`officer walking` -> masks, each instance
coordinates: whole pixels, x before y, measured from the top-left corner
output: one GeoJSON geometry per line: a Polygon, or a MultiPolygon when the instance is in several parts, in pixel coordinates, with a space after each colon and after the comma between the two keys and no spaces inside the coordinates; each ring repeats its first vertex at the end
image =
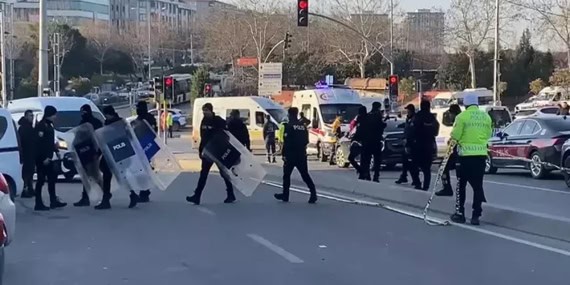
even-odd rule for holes
{"type": "MultiPolygon", "coordinates": [[[[413,121],[415,114],[415,107],[412,103],[406,106],[407,113],[404,128],[405,144],[404,142],[405,150],[402,157],[402,172],[399,179],[394,183],[399,184],[408,183],[407,174],[410,173],[412,179],[418,178],[411,174],[418,170],[414,169],[415,165],[412,161],[412,146],[414,142],[413,133],[412,126],[413,128],[413,121]]],[[[415,185],[422,184],[417,180],[412,182],[415,185]]]]}
{"type": "Polygon", "coordinates": [[[351,142],[348,159],[351,165],[352,165],[359,175],[359,179],[365,179],[365,174],[361,169],[361,165],[356,160],[357,157],[362,154],[362,148],[363,140],[366,135],[366,131],[365,126],[367,119],[367,110],[365,106],[361,106],[358,111],[358,115],[354,121],[353,128],[350,132],[353,135],[350,135],[351,142]]]}
{"type": "Polygon", "coordinates": [[[419,182],[419,173],[417,167],[423,174],[423,186],[419,183],[414,185],[415,189],[428,191],[431,181],[431,168],[435,152],[437,148],[435,139],[439,132],[439,123],[431,112],[431,105],[429,101],[422,101],[420,104],[420,111],[415,116],[413,120],[412,135],[414,140],[412,150],[413,161],[415,165],[412,175],[413,180],[419,182]]]}
{"type": "MultiPolygon", "coordinates": [[[[95,118],[93,115],[91,106],[89,104],[85,104],[80,108],[81,114],[81,118],[80,125],[87,123],[92,125],[93,129],[96,130],[102,127],[103,126],[102,122],[95,118]]],[[[83,187],[82,196],[80,200],[73,205],[76,207],[82,207],[89,206],[90,202],[89,197],[86,191],[85,187],[83,187]]]]}
{"type": "Polygon", "coordinates": [[[285,202],[289,202],[290,184],[290,179],[294,168],[297,168],[303,180],[306,184],[310,191],[310,198],[308,203],[313,204],[317,202],[317,195],[315,185],[308,171],[306,147],[309,141],[307,128],[298,118],[298,109],[293,107],[288,110],[289,122],[285,125],[283,149],[282,152],[284,163],[283,172],[283,192],[273,196],[277,199],[285,202]]]}
{"type": "MultiPolygon", "coordinates": [[[[200,127],[200,137],[201,139],[199,147],[199,153],[201,160],[201,168],[200,175],[197,186],[195,190],[194,195],[186,197],[187,202],[193,203],[199,206],[202,193],[206,184],[209,172],[214,163],[206,157],[202,156],[202,152],[209,142],[215,136],[226,129],[226,121],[214,113],[212,104],[207,103],[202,106],[203,118],[200,127]]],[[[225,177],[223,177],[226,186],[227,196],[223,203],[233,203],[236,199],[231,182],[225,177]]]]}
{"type": "Polygon", "coordinates": [[[267,159],[269,163],[276,163],[275,153],[276,151],[276,133],[278,129],[278,127],[271,121],[271,117],[268,113],[266,116],[266,121],[263,127],[263,135],[267,153],[267,159]]]}
{"type": "Polygon", "coordinates": [[[23,117],[18,122],[19,125],[18,132],[20,138],[21,150],[22,177],[24,184],[24,189],[21,196],[23,198],[29,198],[34,197],[33,180],[33,176],[35,172],[35,150],[37,146],[36,143],[36,135],[33,126],[34,115],[32,110],[26,110],[23,117]]]}
{"type": "Polygon", "coordinates": [[[54,168],[53,156],[56,155],[59,159],[60,155],[55,143],[55,133],[53,123],[56,117],[57,111],[55,107],[49,105],[44,108],[44,114],[42,120],[36,124],[35,131],[37,138],[36,154],[35,158],[37,174],[37,179],[35,187],[35,205],[34,210],[39,211],[46,211],[50,209],[65,207],[67,204],[60,201],[56,194],[55,184],[56,184],[57,175],[54,168]],[[45,207],[42,197],[42,189],[46,179],[47,176],[48,187],[48,191],[50,198],[50,207],[45,207]]]}
{"type": "Polygon", "coordinates": [[[370,180],[370,171],[369,173],[371,158],[374,157],[373,174],[373,182],[379,182],[379,177],[382,158],[383,134],[387,124],[385,122],[383,112],[380,110],[382,106],[380,102],[373,102],[371,112],[367,115],[367,119],[365,125],[366,134],[363,139],[362,161],[361,168],[365,180],[370,180]]]}
{"type": "MultiPolygon", "coordinates": [[[[148,113],[148,107],[146,102],[144,101],[139,101],[137,104],[136,110],[137,114],[137,120],[142,120],[146,121],[156,132],[158,130],[157,123],[156,119],[152,114],[148,113]]],[[[144,191],[140,191],[139,198],[140,198],[139,202],[144,203],[149,202],[150,200],[150,194],[151,194],[150,190],[142,190],[144,191]]]]}
{"type": "MultiPolygon", "coordinates": [[[[103,199],[99,204],[94,207],[97,210],[103,210],[111,208],[110,199],[112,198],[111,189],[112,173],[105,159],[106,158],[101,158],[100,166],[103,176],[103,199]]],[[[109,125],[121,120],[123,119],[118,115],[113,107],[109,105],[103,108],[103,113],[106,119],[105,121],[105,125],[109,125]]],[[[139,201],[139,196],[131,189],[129,197],[130,199],[129,208],[134,208],[139,201]]]]}
{"type": "Polygon", "coordinates": [[[456,212],[451,217],[452,221],[458,223],[465,223],[464,207],[465,201],[465,195],[467,183],[471,185],[474,193],[473,200],[473,210],[471,220],[471,225],[479,225],[479,218],[482,213],[482,203],[486,201],[483,188],[483,181],[486,163],[486,159],[488,154],[487,145],[493,130],[492,121],[489,115],[478,108],[478,98],[476,94],[467,94],[464,98],[464,104],[467,109],[456,117],[454,126],[451,135],[451,139],[456,141],[458,145],[459,165],[459,188],[457,189],[456,206],[456,212]]]}
{"type": "Polygon", "coordinates": [[[239,110],[231,110],[230,117],[227,124],[227,128],[230,133],[243,145],[249,150],[251,151],[250,139],[249,132],[246,125],[241,118],[239,110]]]}
{"type": "MultiPolygon", "coordinates": [[[[453,188],[451,184],[450,170],[456,169],[457,159],[457,147],[455,147],[452,152],[449,158],[446,166],[443,173],[442,178],[443,189],[435,193],[438,196],[453,196],[453,188]]],[[[445,112],[444,117],[444,125],[449,124],[454,124],[456,118],[461,112],[461,107],[457,104],[453,104],[449,106],[449,110],[445,112]]]]}

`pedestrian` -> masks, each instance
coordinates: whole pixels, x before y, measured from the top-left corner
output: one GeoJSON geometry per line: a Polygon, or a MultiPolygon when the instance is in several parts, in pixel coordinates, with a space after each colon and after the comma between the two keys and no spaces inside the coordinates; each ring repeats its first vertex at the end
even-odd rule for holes
{"type": "Polygon", "coordinates": [[[364,127],[366,134],[363,138],[363,146],[361,158],[361,168],[364,180],[370,180],[370,163],[372,158],[374,158],[373,169],[373,182],[379,182],[379,176],[382,159],[383,135],[385,129],[387,125],[385,121],[384,115],[381,109],[382,106],[380,102],[373,102],[371,110],[367,117],[364,127]]]}
{"type": "MultiPolygon", "coordinates": [[[[201,170],[197,186],[193,195],[186,197],[187,202],[193,203],[196,205],[200,205],[201,196],[207,181],[210,170],[214,163],[214,162],[202,155],[204,149],[212,138],[227,129],[225,120],[218,116],[213,111],[213,107],[211,103],[207,103],[202,106],[203,118],[200,127],[200,137],[199,154],[201,161],[201,170]]],[[[233,187],[230,181],[226,177],[222,176],[224,180],[226,187],[227,196],[223,203],[231,203],[235,202],[236,198],[234,194],[233,187]]]]}
{"type": "Polygon", "coordinates": [[[230,113],[230,117],[227,123],[227,128],[230,133],[247,149],[251,151],[250,139],[249,132],[246,125],[241,118],[239,110],[234,109],[230,113]]]}
{"type": "Polygon", "coordinates": [[[281,150],[282,153],[284,137],[285,126],[286,126],[288,122],[288,119],[289,118],[285,117],[280,124],[278,129],[276,138],[279,145],[279,149],[281,150]]]}
{"type": "MultiPolygon", "coordinates": [[[[457,159],[457,147],[454,147],[453,151],[448,159],[447,164],[444,169],[442,177],[442,181],[443,189],[435,193],[438,196],[453,196],[453,188],[451,184],[450,170],[456,169],[457,159]]],[[[449,109],[444,116],[449,116],[449,124],[454,124],[456,118],[461,112],[461,107],[457,104],[451,104],[449,109]]]]}
{"type": "MultiPolygon", "coordinates": [[[[106,162],[105,158],[101,158],[100,169],[103,175],[103,197],[100,203],[93,208],[100,210],[111,209],[110,199],[112,198],[111,189],[112,173],[107,162],[106,162]]],[[[103,107],[103,113],[106,119],[104,124],[109,125],[121,120],[123,119],[116,113],[114,108],[110,105],[103,107]]],[[[133,208],[136,206],[140,199],[136,192],[131,189],[129,197],[130,199],[129,208],[133,208]]]]}
{"type": "Polygon", "coordinates": [[[167,124],[168,128],[169,138],[173,138],[173,116],[171,112],[168,112],[167,119],[167,124]]]}
{"type": "Polygon", "coordinates": [[[366,130],[364,128],[365,123],[367,119],[367,110],[365,106],[361,106],[358,110],[358,114],[353,123],[351,123],[352,127],[350,138],[351,140],[348,159],[350,163],[357,172],[359,179],[364,179],[365,172],[364,174],[361,169],[361,165],[357,162],[356,158],[361,155],[362,151],[362,147],[363,139],[366,134],[366,130]]]}
{"type": "MultiPolygon", "coordinates": [[[[158,131],[158,127],[156,119],[153,115],[148,112],[148,107],[146,102],[144,101],[139,101],[136,106],[137,118],[135,119],[142,121],[146,121],[155,131],[156,132],[158,131]]],[[[150,201],[150,195],[151,193],[149,189],[145,190],[140,191],[139,196],[140,200],[138,202],[145,203],[150,201]]]]}
{"type": "MultiPolygon", "coordinates": [[[[405,150],[402,156],[402,172],[399,179],[394,183],[399,184],[408,183],[407,175],[409,171],[411,178],[418,178],[412,175],[416,169],[414,169],[415,165],[412,161],[412,146],[414,142],[412,129],[413,125],[413,121],[415,114],[415,106],[412,104],[408,104],[405,108],[407,112],[405,121],[404,126],[404,144],[405,150]]],[[[413,185],[421,184],[418,179],[411,184],[415,184],[413,185]]]]}
{"type": "Polygon", "coordinates": [[[559,104],[559,109],[557,113],[557,115],[566,115],[566,116],[570,114],[570,107],[567,102],[563,102],[559,104]]]}
{"type": "MultiPolygon", "coordinates": [[[[96,130],[102,127],[103,123],[93,116],[92,109],[90,105],[89,104],[85,104],[80,108],[81,114],[81,118],[80,125],[87,123],[87,124],[91,124],[91,125],[95,131],[96,130]]],[[[90,206],[90,202],[89,197],[86,191],[85,187],[83,187],[82,196],[80,200],[73,205],[76,207],[81,207],[90,206]]]]}
{"type": "Polygon", "coordinates": [[[464,104],[467,109],[456,117],[454,126],[451,133],[451,139],[457,142],[458,146],[459,164],[459,186],[457,190],[456,205],[456,212],[451,217],[452,221],[458,223],[465,223],[464,205],[465,203],[465,195],[467,183],[471,185],[474,193],[472,206],[473,210],[471,220],[471,225],[479,225],[479,219],[482,213],[482,203],[486,201],[483,186],[483,182],[488,152],[487,145],[493,130],[492,121],[489,115],[478,108],[477,94],[467,94],[464,98],[464,104]]]}
{"type": "Polygon", "coordinates": [[[308,127],[311,123],[311,121],[307,118],[305,116],[304,112],[300,112],[299,114],[300,118],[299,121],[304,125],[306,126],[304,127],[308,127]]]}
{"type": "Polygon", "coordinates": [[[46,211],[50,209],[54,209],[67,206],[67,204],[60,201],[56,194],[56,186],[57,174],[55,171],[55,166],[53,160],[53,156],[56,155],[59,160],[60,156],[59,151],[55,144],[55,133],[53,123],[56,118],[57,111],[55,107],[49,105],[45,107],[43,117],[36,125],[35,129],[35,133],[37,136],[37,143],[35,157],[37,175],[37,179],[35,187],[35,205],[34,210],[39,211],[46,211]],[[50,207],[45,207],[42,197],[42,190],[43,186],[47,179],[48,187],[48,191],[50,199],[50,207]]]}
{"type": "Polygon", "coordinates": [[[33,125],[34,114],[32,110],[26,110],[23,117],[18,122],[19,125],[18,132],[20,140],[20,160],[22,167],[22,177],[24,184],[24,189],[21,196],[23,198],[29,198],[34,197],[33,178],[35,171],[35,150],[37,146],[36,143],[36,136],[33,125]]]}
{"type": "Polygon", "coordinates": [[[289,122],[285,125],[284,136],[284,141],[282,153],[284,162],[283,171],[283,192],[273,196],[277,199],[285,202],[289,201],[291,174],[296,167],[303,179],[310,191],[310,198],[308,203],[313,204],[317,202],[317,195],[315,185],[308,171],[307,152],[305,151],[309,141],[307,128],[298,118],[298,109],[292,106],[288,111],[289,122]]]}
{"type": "Polygon", "coordinates": [[[271,116],[268,114],[266,114],[266,121],[263,127],[263,135],[267,153],[267,159],[269,163],[276,163],[276,159],[275,155],[276,149],[276,133],[278,129],[277,125],[271,121],[271,116]]]}
{"type": "Polygon", "coordinates": [[[329,165],[333,165],[335,164],[335,160],[336,150],[338,146],[339,139],[343,137],[342,131],[342,127],[343,119],[342,115],[338,115],[332,125],[331,149],[329,161],[329,165]]]}
{"type": "Polygon", "coordinates": [[[423,172],[423,185],[420,183],[414,183],[415,189],[427,191],[429,188],[431,181],[431,168],[436,151],[437,150],[436,139],[435,139],[439,132],[439,123],[436,119],[435,115],[431,113],[431,103],[425,100],[420,103],[420,110],[415,116],[413,120],[412,135],[414,141],[412,144],[412,159],[415,165],[414,167],[414,173],[411,173],[413,181],[419,182],[419,171],[423,172]]]}

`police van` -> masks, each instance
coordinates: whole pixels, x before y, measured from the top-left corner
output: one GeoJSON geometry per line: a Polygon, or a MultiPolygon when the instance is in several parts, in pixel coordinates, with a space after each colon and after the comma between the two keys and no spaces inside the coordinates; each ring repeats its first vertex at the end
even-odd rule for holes
{"type": "Polygon", "coordinates": [[[193,105],[192,128],[193,126],[192,134],[193,148],[198,149],[200,141],[200,125],[203,118],[202,106],[207,103],[211,103],[215,114],[227,120],[230,116],[231,110],[238,110],[241,118],[249,130],[251,145],[252,150],[265,150],[265,144],[263,136],[263,127],[266,121],[266,115],[269,114],[273,123],[278,126],[287,116],[287,114],[282,106],[267,98],[254,96],[248,96],[246,97],[216,97],[198,98],[194,101],[193,105]]]}
{"type": "Polygon", "coordinates": [[[56,120],[53,122],[55,131],[55,143],[61,152],[61,161],[54,155],[54,161],[56,162],[58,175],[62,175],[68,180],[72,180],[77,173],[73,163],[72,156],[68,149],[67,143],[64,139],[65,133],[78,126],[81,120],[81,114],[80,107],[86,104],[91,106],[93,112],[93,116],[103,123],[105,120],[103,115],[95,104],[90,100],[80,97],[33,97],[10,101],[7,108],[16,122],[23,117],[26,110],[32,110],[34,114],[33,126],[43,118],[43,111],[46,106],[50,105],[56,108],[58,112],[56,116],[56,120]]]}
{"type": "Polygon", "coordinates": [[[342,115],[342,120],[341,131],[346,132],[350,123],[358,114],[358,109],[362,106],[362,102],[357,92],[347,87],[333,86],[318,86],[314,89],[294,92],[291,106],[297,108],[311,121],[309,127],[309,144],[307,150],[309,154],[318,154],[322,162],[326,161],[330,155],[335,138],[333,134],[332,125],[338,115],[342,115]]]}
{"type": "Polygon", "coordinates": [[[0,108],[0,161],[4,162],[0,164],[0,173],[3,174],[7,181],[9,190],[12,197],[22,192],[23,188],[23,182],[21,176],[20,153],[16,124],[8,110],[0,108]]]}

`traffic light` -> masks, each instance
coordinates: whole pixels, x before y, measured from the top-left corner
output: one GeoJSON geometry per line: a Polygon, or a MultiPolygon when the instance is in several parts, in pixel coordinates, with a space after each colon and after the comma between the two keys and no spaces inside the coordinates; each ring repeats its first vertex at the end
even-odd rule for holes
{"type": "Polygon", "coordinates": [[[163,85],[162,78],[156,77],[152,80],[155,82],[151,82],[151,87],[155,88],[153,89],[158,91],[162,92],[162,87],[163,85]]]}
{"type": "Polygon", "coordinates": [[[293,36],[288,32],[287,32],[285,36],[284,45],[284,49],[286,50],[291,47],[291,44],[293,36]]]}
{"type": "Polygon", "coordinates": [[[166,76],[163,81],[164,83],[164,98],[167,99],[171,99],[173,98],[174,84],[174,80],[172,77],[168,76],[166,76]]]}
{"type": "Polygon", "coordinates": [[[397,75],[390,75],[388,80],[389,88],[389,96],[392,101],[397,100],[398,96],[398,91],[399,79],[397,75]]]}
{"type": "Polygon", "coordinates": [[[307,27],[308,25],[308,21],[309,11],[308,13],[309,5],[308,0],[297,0],[298,4],[297,6],[298,16],[298,27],[307,27]]]}
{"type": "Polygon", "coordinates": [[[207,84],[204,85],[204,97],[211,97],[212,91],[212,85],[207,83],[207,84]]]}

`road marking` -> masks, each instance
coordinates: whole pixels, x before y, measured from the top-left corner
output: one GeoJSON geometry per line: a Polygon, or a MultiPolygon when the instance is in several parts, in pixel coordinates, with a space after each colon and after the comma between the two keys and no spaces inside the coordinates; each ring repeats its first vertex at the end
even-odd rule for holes
{"type": "MultiPolygon", "coordinates": [[[[530,241],[499,233],[484,229],[480,227],[454,223],[450,221],[450,225],[456,226],[468,230],[492,236],[536,248],[570,257],[570,251],[565,250],[553,247],[530,241]]],[[[318,196],[328,199],[346,203],[359,204],[361,205],[376,206],[417,219],[423,220],[423,214],[401,209],[396,207],[383,205],[379,203],[356,199],[352,199],[346,196],[339,195],[343,199],[327,195],[319,195],[318,196]]],[[[443,224],[445,221],[439,218],[429,217],[429,219],[439,224],[443,224]]],[[[289,190],[296,192],[308,194],[310,192],[292,187],[289,190]]],[[[276,187],[280,187],[279,183],[269,182],[265,182],[265,184],[276,187]]]]}
{"type": "Polygon", "coordinates": [[[279,255],[288,261],[292,263],[303,263],[304,261],[298,257],[289,252],[282,248],[277,245],[276,245],[264,238],[256,234],[247,234],[248,238],[249,237],[256,242],[264,246],[275,253],[279,255]]]}
{"type": "Polygon", "coordinates": [[[570,192],[568,192],[560,190],[555,190],[546,188],[531,186],[517,184],[511,183],[498,182],[489,180],[484,180],[484,182],[494,184],[506,186],[516,187],[529,189],[536,190],[551,192],[570,195],[570,192]]]}
{"type": "Polygon", "coordinates": [[[197,209],[197,210],[208,215],[214,216],[217,214],[211,210],[201,206],[195,208],[197,209]]]}

